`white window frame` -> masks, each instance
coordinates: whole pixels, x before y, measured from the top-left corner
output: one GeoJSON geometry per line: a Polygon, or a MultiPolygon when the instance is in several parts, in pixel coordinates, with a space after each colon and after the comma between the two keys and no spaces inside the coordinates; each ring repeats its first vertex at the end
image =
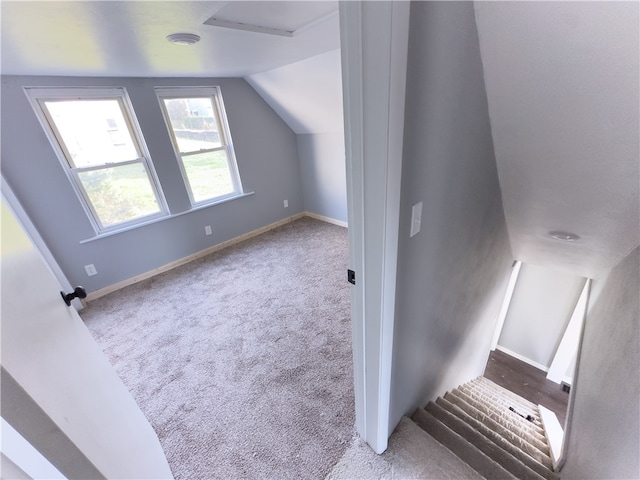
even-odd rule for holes
{"type": "Polygon", "coordinates": [[[43,129],[53,148],[94,230],[97,235],[125,230],[169,215],[169,210],[158,178],[131,103],[125,88],[121,87],[52,87],[48,88],[38,87],[24,87],[25,92],[43,129]],[[78,100],[99,100],[101,99],[114,100],[118,101],[132,141],[139,157],[131,160],[86,167],[75,167],[57,127],[45,105],[45,101],[78,100]],[[103,225],[78,175],[83,172],[133,164],[140,163],[146,171],[159,208],[159,212],[107,226],[103,225]]]}
{"type": "Polygon", "coordinates": [[[219,86],[207,86],[205,87],[156,87],[155,90],[176,157],[192,207],[198,207],[219,202],[243,195],[244,193],[238,168],[232,139],[220,88],[219,86]],[[221,147],[190,152],[180,152],[178,144],[164,100],[195,97],[211,97],[221,141],[221,147]],[[196,201],[186,172],[182,158],[186,156],[211,152],[226,151],[227,164],[233,186],[233,192],[200,201],[196,201]]]}

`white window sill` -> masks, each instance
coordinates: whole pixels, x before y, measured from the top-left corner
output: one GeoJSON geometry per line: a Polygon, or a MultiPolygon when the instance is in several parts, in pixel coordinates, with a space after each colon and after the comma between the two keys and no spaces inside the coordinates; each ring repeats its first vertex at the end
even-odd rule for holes
{"type": "Polygon", "coordinates": [[[174,214],[170,214],[133,225],[129,225],[120,229],[113,230],[98,234],[93,237],[82,240],[78,243],[84,244],[132,230],[149,225],[191,213],[197,211],[225,203],[238,199],[254,195],[256,192],[247,192],[241,194],[204,204],[193,206],[188,210],[174,214]]]}

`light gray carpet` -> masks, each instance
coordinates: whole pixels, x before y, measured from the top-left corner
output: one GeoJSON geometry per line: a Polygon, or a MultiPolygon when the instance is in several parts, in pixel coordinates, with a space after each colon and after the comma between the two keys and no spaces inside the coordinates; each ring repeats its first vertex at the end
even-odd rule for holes
{"type": "Polygon", "coordinates": [[[354,432],[354,405],[349,300],[347,236],[346,229],[307,218],[303,218],[260,236],[198,260],[92,302],[81,315],[158,434],[176,479],[299,478],[324,478],[346,450],[354,432]]]}
{"type": "Polygon", "coordinates": [[[401,421],[390,438],[388,449],[381,455],[376,455],[372,449],[358,437],[354,436],[348,449],[326,478],[326,480],[404,480],[408,479],[435,480],[483,480],[482,476],[465,463],[452,452],[424,431],[407,417],[403,417],[401,421]]]}

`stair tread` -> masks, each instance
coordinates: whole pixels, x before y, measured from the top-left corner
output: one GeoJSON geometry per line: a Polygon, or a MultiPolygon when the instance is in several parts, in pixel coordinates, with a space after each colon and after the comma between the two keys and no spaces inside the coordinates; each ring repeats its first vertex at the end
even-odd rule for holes
{"type": "Polygon", "coordinates": [[[443,398],[452,403],[460,408],[472,417],[480,421],[487,419],[489,419],[496,423],[506,430],[514,432],[518,431],[522,435],[532,439],[539,443],[546,444],[546,439],[543,435],[533,434],[530,432],[523,432],[518,425],[511,422],[502,416],[498,415],[494,412],[489,412],[483,411],[475,406],[470,404],[462,398],[448,391],[443,398]]]}
{"type": "Polygon", "coordinates": [[[461,405],[451,402],[450,399],[444,398],[442,400],[455,406],[467,415],[498,433],[506,439],[517,446],[524,441],[533,447],[545,452],[549,452],[549,447],[544,437],[538,437],[526,432],[522,432],[514,433],[512,429],[506,427],[489,416],[478,410],[474,407],[465,403],[465,405],[461,405]]]}
{"type": "Polygon", "coordinates": [[[512,398],[518,401],[520,404],[533,410],[537,408],[537,404],[507,389],[484,377],[479,377],[470,383],[481,388],[482,388],[491,390],[497,392],[506,397],[512,398]]]}
{"type": "Polygon", "coordinates": [[[492,404],[510,406],[520,413],[526,415],[531,415],[534,419],[536,425],[540,426],[541,422],[538,407],[534,405],[533,406],[528,403],[524,403],[517,397],[504,395],[497,391],[487,391],[483,386],[473,386],[463,385],[458,388],[474,398],[492,404]]]}
{"type": "Polygon", "coordinates": [[[508,431],[503,431],[499,432],[472,417],[455,405],[442,398],[438,398],[435,403],[440,407],[454,416],[459,420],[465,423],[501,448],[541,476],[548,478],[551,471],[552,462],[548,452],[548,447],[546,452],[541,450],[537,447],[532,445],[525,440],[519,439],[508,431]],[[509,441],[504,435],[511,436],[509,441]]]}
{"type": "Polygon", "coordinates": [[[500,423],[507,423],[511,426],[508,428],[515,428],[522,429],[544,441],[544,433],[542,429],[531,422],[527,421],[515,413],[511,412],[510,414],[506,415],[508,411],[506,407],[499,409],[493,404],[485,400],[474,398],[463,391],[459,389],[455,389],[448,393],[460,397],[460,398],[489,416],[500,423]]]}
{"type": "Polygon", "coordinates": [[[424,409],[418,408],[411,418],[419,426],[442,444],[448,448],[475,470],[487,479],[507,479],[512,480],[517,478],[511,473],[480,450],[444,424],[424,409]]]}

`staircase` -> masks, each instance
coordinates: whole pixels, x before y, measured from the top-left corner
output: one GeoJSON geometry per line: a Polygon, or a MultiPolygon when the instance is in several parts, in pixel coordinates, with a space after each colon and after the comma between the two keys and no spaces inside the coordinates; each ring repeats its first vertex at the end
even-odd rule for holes
{"type": "Polygon", "coordinates": [[[488,479],[556,480],[560,477],[553,472],[552,460],[537,406],[488,380],[482,376],[447,393],[425,407],[417,409],[412,418],[414,422],[484,477],[488,479]]]}

